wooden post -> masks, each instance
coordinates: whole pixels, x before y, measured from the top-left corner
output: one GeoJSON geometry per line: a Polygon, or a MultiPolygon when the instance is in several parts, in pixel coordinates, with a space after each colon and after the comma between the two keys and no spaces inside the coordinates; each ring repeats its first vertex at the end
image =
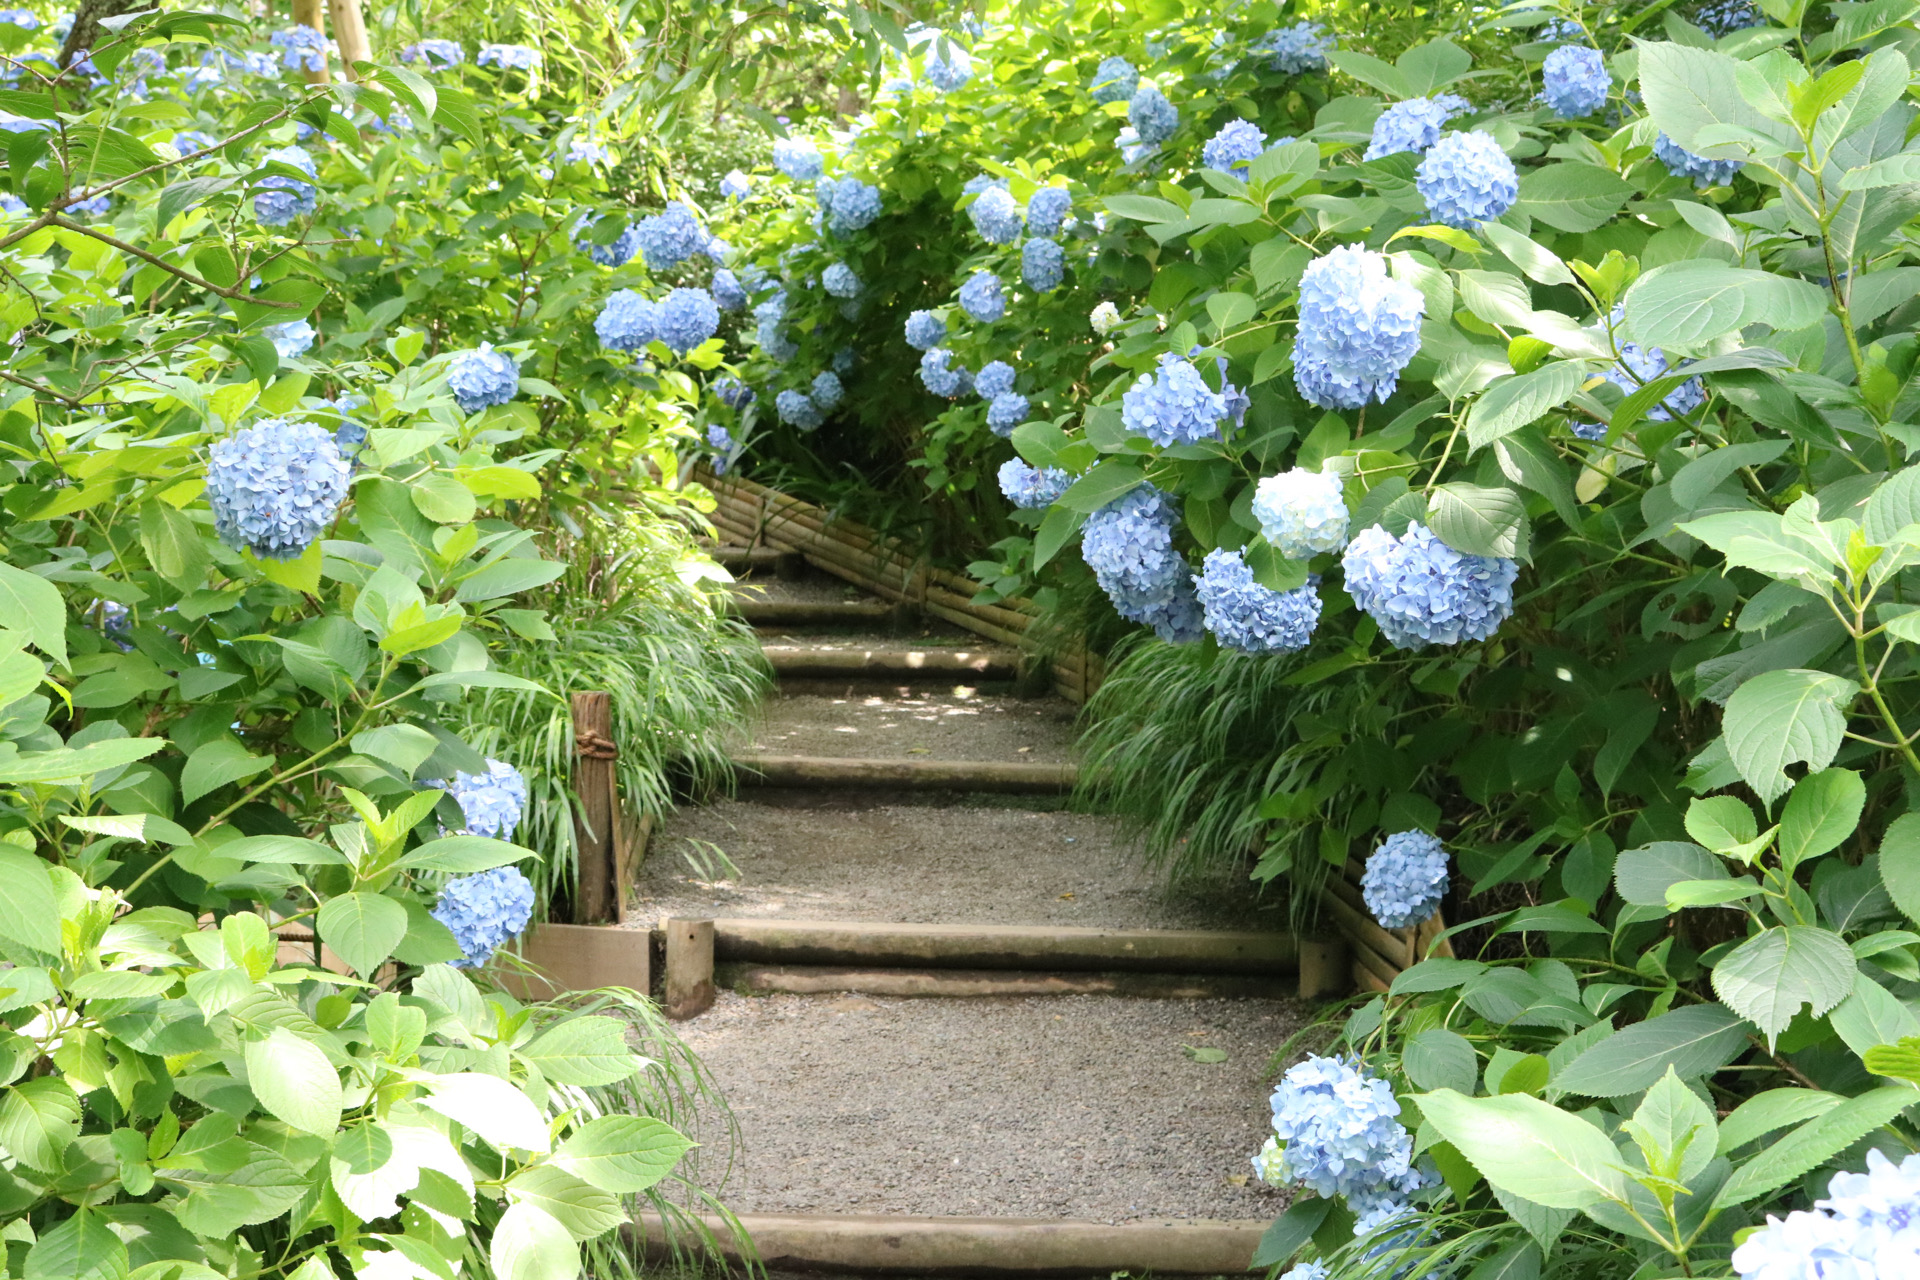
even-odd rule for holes
{"type": "MultiPolygon", "coordinates": [[[[325,5],[324,0],[293,0],[293,20],[295,24],[309,27],[326,34],[325,5]]],[[[324,64],[319,71],[303,70],[303,76],[308,84],[324,84],[330,81],[329,73],[324,64]]]]}
{"type": "Polygon", "coordinates": [[[661,921],[665,939],[665,1010],[669,1018],[684,1020],[693,1017],[712,1007],[716,996],[714,979],[715,925],[712,919],[670,918],[661,921]]]}
{"type": "Polygon", "coordinates": [[[616,920],[619,888],[615,871],[615,762],[618,753],[613,738],[610,693],[596,691],[573,694],[571,699],[576,755],[573,783],[576,796],[577,887],[573,899],[575,924],[606,924],[616,920]]]}
{"type": "Polygon", "coordinates": [[[358,76],[353,68],[355,62],[371,60],[370,44],[359,0],[326,0],[330,14],[334,39],[337,45],[348,80],[358,81],[358,76]]]}
{"type": "Polygon", "coordinates": [[[1352,986],[1351,964],[1345,939],[1337,937],[1322,939],[1302,939],[1299,944],[1298,961],[1298,996],[1305,1000],[1325,999],[1345,994],[1352,986]]]}

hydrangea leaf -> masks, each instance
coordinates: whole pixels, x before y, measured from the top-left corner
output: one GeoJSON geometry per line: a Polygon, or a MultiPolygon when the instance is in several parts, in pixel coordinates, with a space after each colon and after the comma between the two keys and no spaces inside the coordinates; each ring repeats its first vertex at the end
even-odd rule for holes
{"type": "Polygon", "coordinates": [[[370,976],[390,955],[407,931],[407,915],[403,906],[395,899],[368,892],[354,892],[327,899],[316,916],[320,939],[361,976],[370,976]]]}
{"type": "Polygon", "coordinates": [[[1758,1198],[1804,1176],[1895,1118],[1915,1102],[1915,1090],[1903,1085],[1881,1087],[1845,1100],[1799,1126],[1740,1167],[1721,1189],[1714,1202],[1715,1210],[1758,1198]]]}
{"type": "Polygon", "coordinates": [[[337,1071],[317,1045],[282,1026],[273,1028],[266,1038],[247,1043],[244,1054],[250,1089],[269,1113],[302,1132],[330,1138],[338,1130],[343,1103],[343,1092],[337,1071]]]}
{"type": "Polygon", "coordinates": [[[690,1141],[666,1123],[647,1116],[604,1116],[587,1121],[555,1150],[553,1163],[598,1186],[623,1194],[641,1193],[663,1179],[692,1145],[690,1141]]]}
{"type": "Polygon", "coordinates": [[[1627,1199],[1626,1178],[1620,1167],[1620,1156],[1604,1132],[1590,1122],[1524,1093],[1472,1099],[1448,1088],[1416,1096],[1423,1116],[1477,1168],[1492,1186],[1546,1208],[1583,1209],[1603,1201],[1623,1202],[1627,1199]]]}
{"type": "Polygon", "coordinates": [[[1815,926],[1772,927],[1752,936],[1721,958],[1713,972],[1713,989],[1731,1009],[1758,1025],[1771,1044],[1805,1005],[1814,1017],[1822,1016],[1852,992],[1856,970],[1853,952],[1838,935],[1815,926]]]}
{"type": "Polygon", "coordinates": [[[1791,783],[1783,766],[1802,761],[1814,769],[1825,769],[1837,753],[1846,726],[1846,708],[1859,691],[1859,685],[1844,677],[1813,670],[1790,669],[1765,672],[1746,681],[1727,699],[1723,724],[1729,755],[1745,780],[1767,804],[1786,792],[1791,783]]]}
{"type": "Polygon", "coordinates": [[[494,1275],[500,1280],[577,1280],[580,1269],[578,1250],[567,1228],[543,1209],[527,1201],[509,1205],[494,1230],[489,1246],[489,1257],[494,1275]]]}

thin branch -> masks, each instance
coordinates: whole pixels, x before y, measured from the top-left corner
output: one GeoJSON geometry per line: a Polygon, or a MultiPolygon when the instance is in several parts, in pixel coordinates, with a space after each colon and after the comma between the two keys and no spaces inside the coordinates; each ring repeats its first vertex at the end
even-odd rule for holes
{"type": "Polygon", "coordinates": [[[299,310],[299,304],[251,297],[248,289],[239,285],[222,287],[170,263],[150,252],[94,228],[52,215],[52,224],[86,235],[152,264],[193,284],[230,300],[237,299],[246,300],[258,305],[282,309],[299,310]]]}

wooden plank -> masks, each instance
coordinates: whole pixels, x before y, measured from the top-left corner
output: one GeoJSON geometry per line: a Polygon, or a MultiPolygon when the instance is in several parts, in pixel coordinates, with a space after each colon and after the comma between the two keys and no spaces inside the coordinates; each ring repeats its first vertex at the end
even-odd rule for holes
{"type": "Polygon", "coordinates": [[[717,966],[716,980],[720,986],[746,994],[820,994],[850,992],[897,998],[1021,997],[1055,995],[1101,995],[1156,999],[1282,998],[1290,994],[1283,977],[1242,975],[1111,972],[1003,971],[972,969],[893,969],[853,966],[761,964],[731,962],[717,966]]]}
{"type": "Polygon", "coordinates": [[[489,968],[505,989],[522,1000],[545,1000],[565,992],[610,987],[625,987],[645,995],[650,991],[651,936],[648,931],[595,926],[540,924],[531,927],[516,945],[521,965],[499,952],[489,968]]]}
{"type": "Polygon", "coordinates": [[[784,645],[764,645],[763,654],[776,676],[819,678],[846,676],[859,678],[894,677],[909,679],[920,676],[956,677],[961,676],[989,679],[1013,679],[1019,674],[1018,652],[984,649],[907,649],[797,648],[784,645]]]}
{"type": "Polygon", "coordinates": [[[1058,794],[1072,791],[1077,778],[1077,767],[1071,764],[910,760],[881,760],[788,756],[742,752],[732,758],[742,786],[829,787],[967,791],[1012,794],[1058,794]]]}
{"type": "Polygon", "coordinates": [[[1297,966],[1295,938],[1286,933],[1189,930],[1114,929],[1040,925],[974,925],[910,924],[750,918],[714,920],[716,960],[765,964],[1098,972],[1291,974],[1297,966]]]}

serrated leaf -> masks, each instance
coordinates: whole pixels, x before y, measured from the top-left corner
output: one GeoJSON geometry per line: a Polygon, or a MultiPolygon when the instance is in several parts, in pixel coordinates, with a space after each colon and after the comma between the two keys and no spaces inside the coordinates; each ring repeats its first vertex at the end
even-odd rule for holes
{"type": "Polygon", "coordinates": [[[1763,672],[1742,685],[1728,698],[1722,725],[1726,735],[1727,752],[1741,776],[1768,805],[1774,803],[1792,784],[1785,771],[1788,764],[1803,762],[1811,769],[1823,769],[1832,764],[1847,726],[1846,708],[1861,687],[1843,676],[1831,675],[1825,671],[1788,670],[1763,672]]]}
{"type": "Polygon", "coordinates": [[[1825,1014],[1852,992],[1856,960],[1844,940],[1826,929],[1797,925],[1769,928],[1747,939],[1720,959],[1713,971],[1713,989],[1731,1009],[1756,1024],[1772,1044],[1804,1005],[1815,1018],[1825,1014]]]}
{"type": "Polygon", "coordinates": [[[407,913],[401,903],[383,895],[366,892],[354,892],[328,899],[321,907],[316,918],[317,930],[322,941],[345,961],[360,976],[369,977],[388,959],[407,932],[407,913]]]}

